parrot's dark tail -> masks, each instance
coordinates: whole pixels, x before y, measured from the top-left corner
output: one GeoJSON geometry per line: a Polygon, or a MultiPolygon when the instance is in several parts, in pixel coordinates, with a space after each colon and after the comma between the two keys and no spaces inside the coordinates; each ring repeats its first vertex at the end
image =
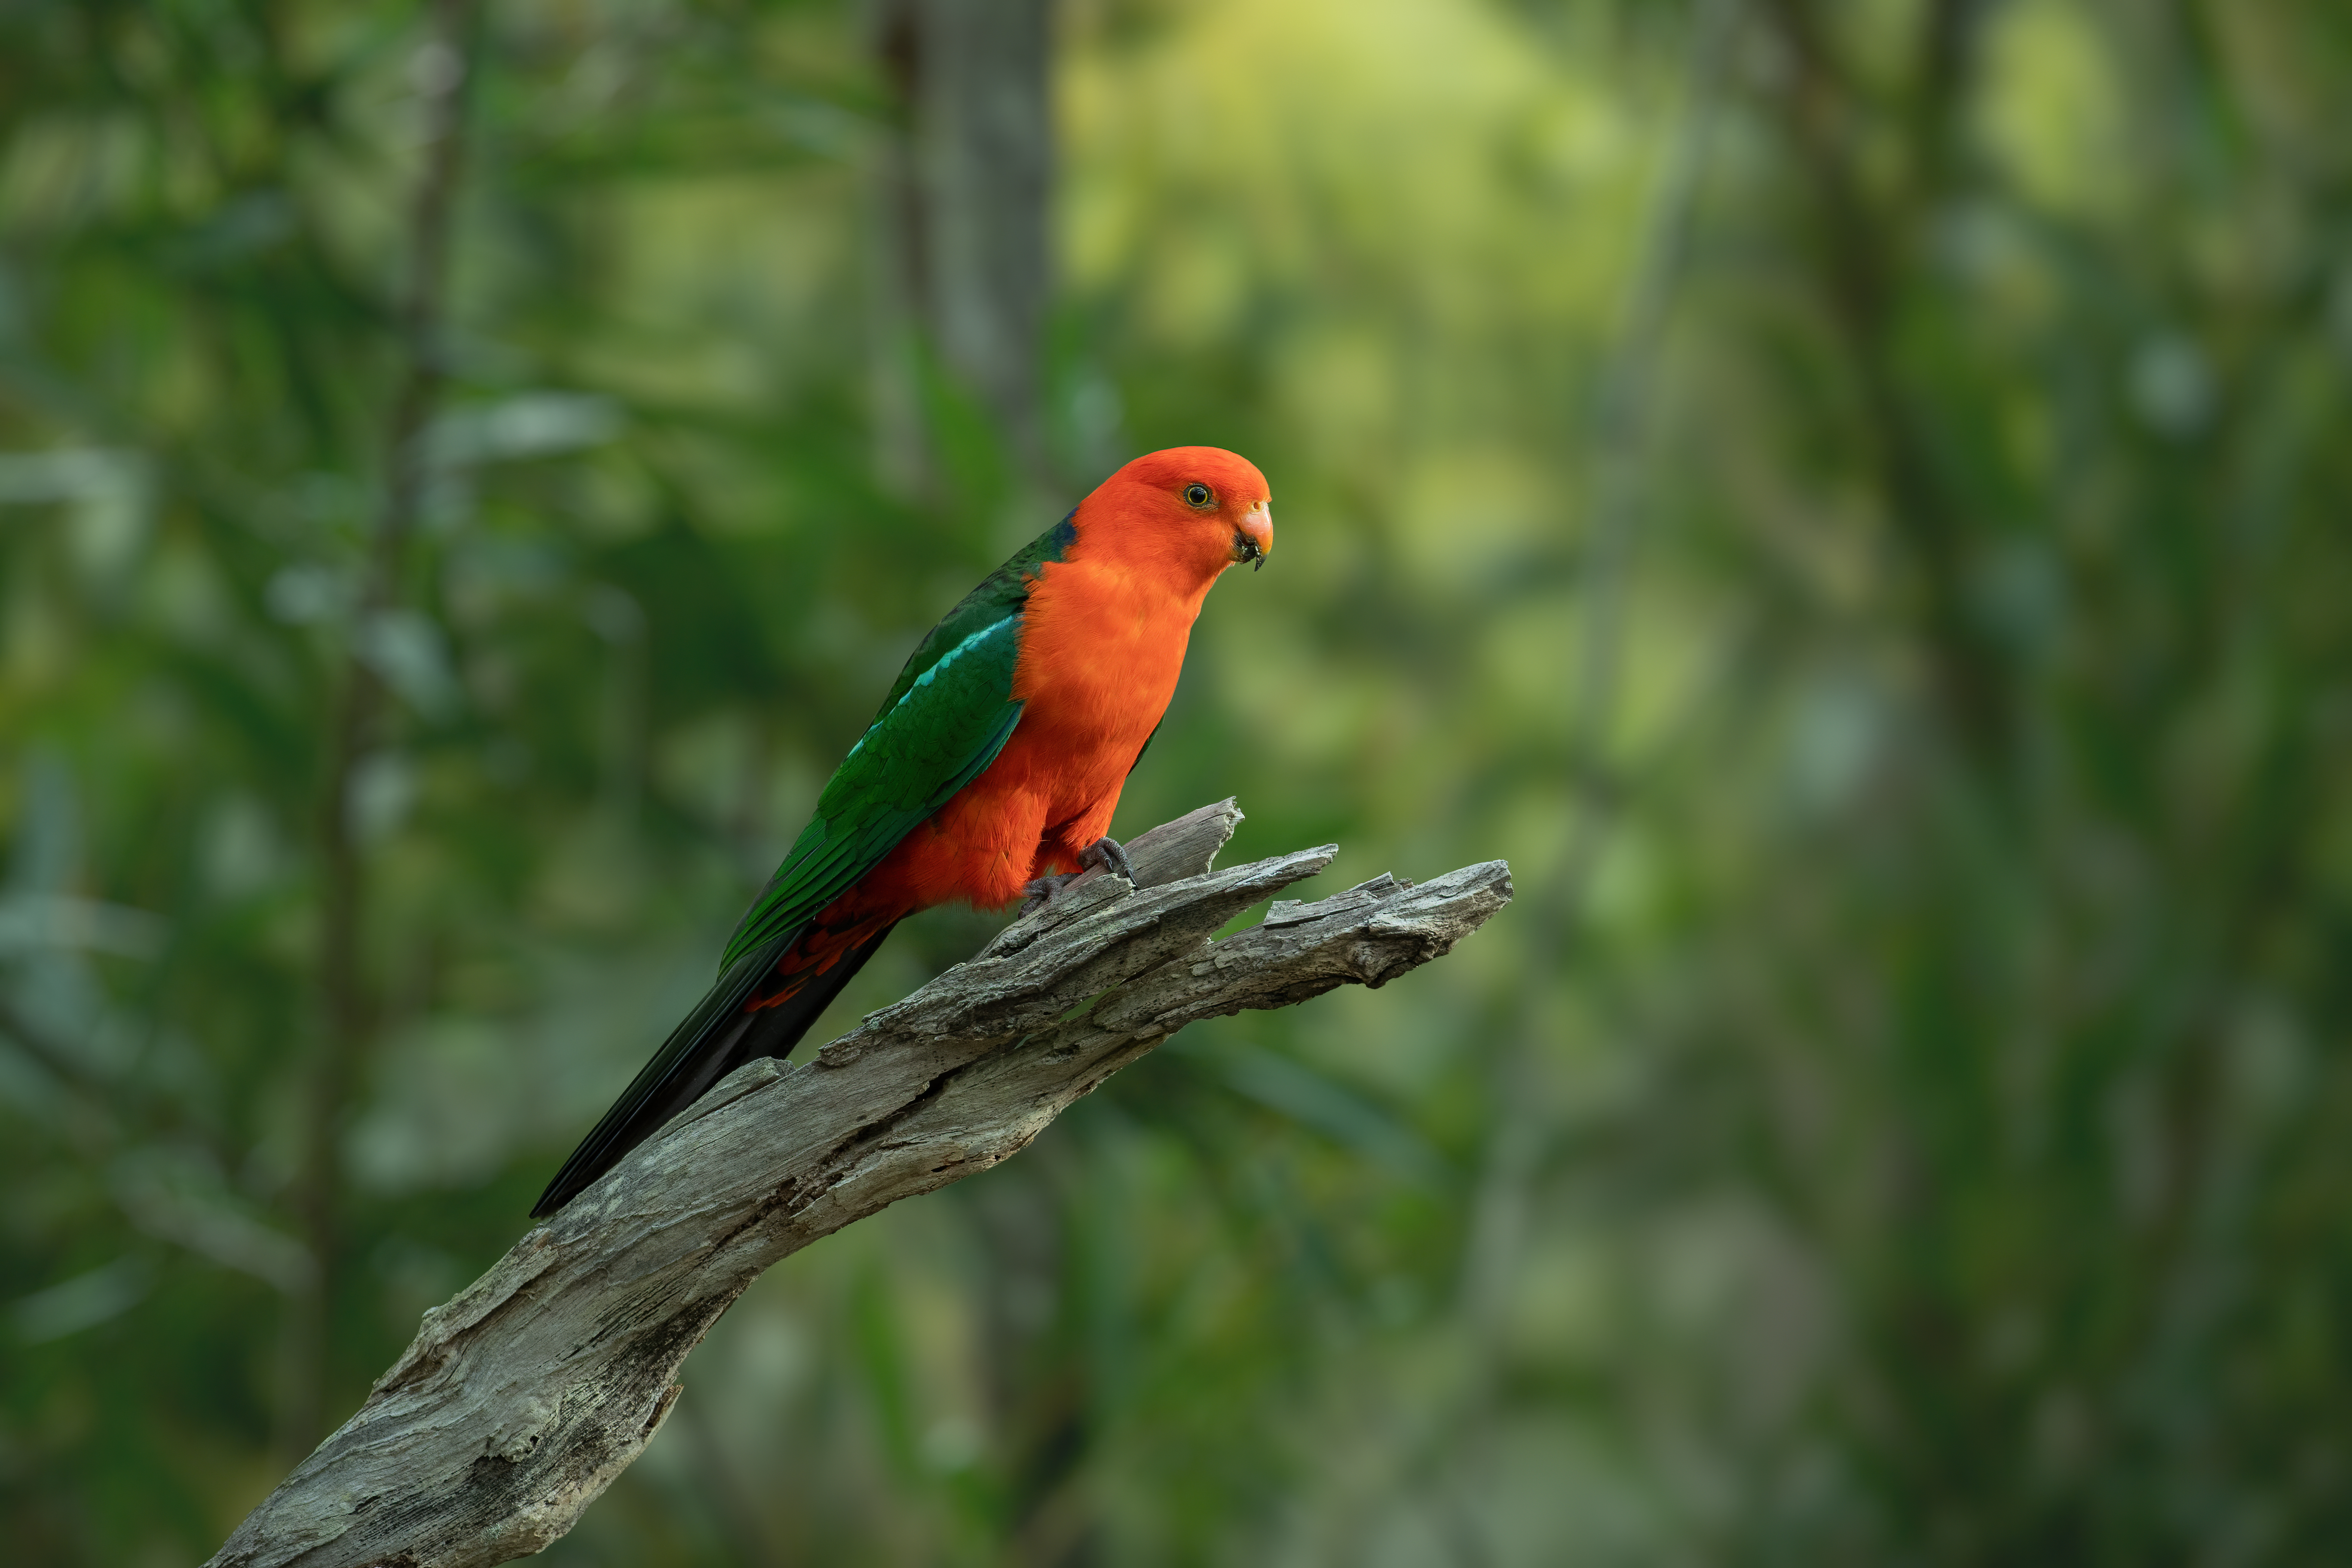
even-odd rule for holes
{"type": "Polygon", "coordinates": [[[734,1068],[760,1056],[785,1057],[894,930],[894,921],[842,951],[830,966],[807,976],[790,994],[772,1001],[760,996],[773,986],[778,963],[793,945],[815,933],[810,927],[740,958],[678,1026],[565,1163],[530,1212],[533,1218],[550,1217],[734,1068]]]}

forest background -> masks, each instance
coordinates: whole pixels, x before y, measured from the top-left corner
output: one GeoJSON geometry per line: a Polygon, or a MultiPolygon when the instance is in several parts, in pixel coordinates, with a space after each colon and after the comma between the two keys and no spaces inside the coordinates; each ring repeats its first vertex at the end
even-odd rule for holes
{"type": "MultiPolygon", "coordinates": [[[[514,1239],[538,1186],[702,984],[725,933],[925,626],[1127,456],[1180,442],[1237,447],[1272,477],[1278,552],[1212,596],[1166,728],[1129,785],[1116,832],[1238,795],[1243,857],[1337,839],[1331,885],[1507,856],[1520,900],[1454,957],[1391,988],[1198,1027],[1115,1080],[1008,1165],[835,1237],[761,1280],[693,1356],[669,1426],[550,1559],[575,1564],[2293,1563],[2352,1556],[2352,12],[2328,0],[10,0],[0,17],[0,1496],[12,1562],[143,1566],[195,1561],[360,1397],[417,1321],[514,1239]]],[[[903,930],[833,1016],[888,1002],[973,948],[992,922],[943,910],[903,930]]]]}

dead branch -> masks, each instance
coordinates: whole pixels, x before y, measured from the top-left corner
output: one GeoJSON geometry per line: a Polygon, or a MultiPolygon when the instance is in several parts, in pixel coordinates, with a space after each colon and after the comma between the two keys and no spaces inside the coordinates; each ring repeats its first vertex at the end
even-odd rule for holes
{"type": "Polygon", "coordinates": [[[754,1278],[785,1256],[892,1203],[991,1167],[1026,1144],[1066,1107],[1193,1020],[1300,1002],[1347,983],[1376,986],[1441,954],[1510,900],[1508,867],[1499,860],[1465,868],[1419,886],[1383,876],[1317,903],[1277,900],[1261,924],[1217,942],[1210,936],[1236,914],[1330,863],[1332,845],[1216,872],[1208,868],[1241,816],[1228,799],[1141,836],[1129,846],[1139,885],[1092,871],[947,973],[794,1067],[766,1058],[739,1069],[453,1299],[425,1314],[416,1338],[355,1413],[246,1519],[210,1564],[469,1568],[533,1553],[562,1535],[656,1433],[681,1391],[674,1378],[688,1353],[754,1278]]]}

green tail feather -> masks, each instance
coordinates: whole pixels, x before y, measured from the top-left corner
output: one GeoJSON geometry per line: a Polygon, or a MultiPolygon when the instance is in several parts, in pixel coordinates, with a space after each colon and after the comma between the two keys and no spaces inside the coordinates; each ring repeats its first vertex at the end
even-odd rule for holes
{"type": "Polygon", "coordinates": [[[887,938],[896,922],[843,954],[832,967],[813,976],[791,998],[751,1013],[744,1008],[789,949],[813,928],[806,927],[737,961],[674,1032],[561,1168],[530,1212],[534,1219],[551,1216],[734,1068],[760,1056],[785,1057],[887,938]]]}

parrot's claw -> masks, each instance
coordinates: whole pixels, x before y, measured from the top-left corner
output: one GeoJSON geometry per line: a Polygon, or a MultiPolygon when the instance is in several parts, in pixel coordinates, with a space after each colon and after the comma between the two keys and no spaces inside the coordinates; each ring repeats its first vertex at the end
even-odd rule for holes
{"type": "Polygon", "coordinates": [[[1080,853],[1079,859],[1082,866],[1097,867],[1123,878],[1132,884],[1136,881],[1136,874],[1126,850],[1118,842],[1105,836],[1080,853]]]}
{"type": "Polygon", "coordinates": [[[1076,873],[1048,874],[1034,879],[1025,885],[1023,890],[1024,898],[1017,915],[1024,917],[1047,906],[1065,885],[1075,879],[1076,873]]]}
{"type": "MultiPolygon", "coordinates": [[[[1131,885],[1136,879],[1136,873],[1125,848],[1117,841],[1107,837],[1100,838],[1078,854],[1081,868],[1097,868],[1126,879],[1131,885]]],[[[1082,872],[1045,875],[1024,885],[1024,901],[1018,913],[1024,916],[1045,907],[1082,872]]]]}

